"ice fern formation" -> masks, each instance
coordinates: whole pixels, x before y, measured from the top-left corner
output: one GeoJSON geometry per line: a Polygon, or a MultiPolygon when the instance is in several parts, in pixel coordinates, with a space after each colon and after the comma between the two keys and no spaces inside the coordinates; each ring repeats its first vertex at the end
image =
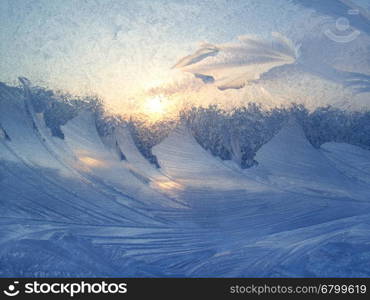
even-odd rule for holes
{"type": "Polygon", "coordinates": [[[67,276],[220,276],[224,277],[251,276],[369,276],[370,182],[370,111],[346,111],[333,107],[322,107],[311,111],[300,105],[266,109],[254,103],[227,111],[218,106],[194,107],[181,111],[177,119],[165,120],[149,125],[139,118],[128,119],[105,114],[102,102],[96,97],[79,97],[31,86],[24,77],[17,88],[0,83],[0,276],[48,276],[52,277],[67,276]]]}

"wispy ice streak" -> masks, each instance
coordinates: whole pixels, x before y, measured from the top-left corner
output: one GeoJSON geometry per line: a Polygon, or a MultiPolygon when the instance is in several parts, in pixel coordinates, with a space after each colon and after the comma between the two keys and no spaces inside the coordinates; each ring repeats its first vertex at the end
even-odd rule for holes
{"type": "Polygon", "coordinates": [[[207,83],[214,82],[220,90],[243,88],[249,81],[258,79],[264,73],[275,67],[294,63],[299,55],[299,47],[282,35],[277,33],[272,33],[272,40],[264,40],[257,37],[247,36],[240,36],[237,42],[218,45],[204,44],[193,54],[182,58],[174,67],[186,72],[192,73],[207,83]]]}

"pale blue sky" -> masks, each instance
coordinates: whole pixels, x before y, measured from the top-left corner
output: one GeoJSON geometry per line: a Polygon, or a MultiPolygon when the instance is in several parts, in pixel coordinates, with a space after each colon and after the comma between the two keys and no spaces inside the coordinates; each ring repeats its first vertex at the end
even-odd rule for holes
{"type": "Polygon", "coordinates": [[[150,79],[149,71],[159,72],[173,65],[177,59],[195,49],[199,42],[206,41],[216,43],[229,41],[239,35],[251,33],[262,35],[269,34],[273,31],[286,31],[289,24],[282,21],[277,9],[275,13],[270,8],[286,1],[247,1],[243,0],[193,1],[160,1],[102,0],[98,1],[66,0],[2,0],[0,12],[1,43],[0,47],[1,65],[1,80],[9,81],[14,80],[20,75],[28,77],[32,80],[60,86],[69,86],[74,82],[82,86],[92,84],[99,85],[99,81],[111,76],[121,78],[122,84],[130,82],[139,77],[141,81],[144,75],[150,79]],[[266,17],[273,17],[274,21],[270,20],[266,17]]]}
{"type": "Polygon", "coordinates": [[[180,58],[196,50],[200,42],[221,43],[232,41],[239,35],[252,34],[267,38],[273,32],[278,32],[295,41],[299,41],[305,34],[305,29],[315,24],[310,18],[314,12],[305,6],[300,6],[300,0],[214,0],[210,1],[188,0],[134,0],[0,0],[0,81],[14,82],[18,76],[25,76],[34,83],[67,90],[73,92],[92,92],[111,99],[130,98],[167,80],[170,75],[170,68],[180,58]]]}

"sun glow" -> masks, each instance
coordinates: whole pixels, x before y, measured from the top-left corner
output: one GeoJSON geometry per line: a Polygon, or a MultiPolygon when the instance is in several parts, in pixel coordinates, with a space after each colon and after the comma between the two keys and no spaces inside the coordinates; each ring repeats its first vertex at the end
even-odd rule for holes
{"type": "Polygon", "coordinates": [[[164,114],[167,110],[168,103],[168,99],[162,96],[155,96],[149,98],[145,100],[144,105],[144,110],[147,114],[158,117],[164,114]]]}

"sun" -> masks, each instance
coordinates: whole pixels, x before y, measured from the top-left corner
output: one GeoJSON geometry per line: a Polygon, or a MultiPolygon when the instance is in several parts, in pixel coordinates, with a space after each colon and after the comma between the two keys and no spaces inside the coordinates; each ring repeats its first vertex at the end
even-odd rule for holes
{"type": "Polygon", "coordinates": [[[166,102],[167,99],[162,96],[158,96],[160,95],[149,98],[148,98],[145,100],[144,107],[145,112],[152,115],[161,115],[165,113],[166,112],[167,100],[166,102]]]}

